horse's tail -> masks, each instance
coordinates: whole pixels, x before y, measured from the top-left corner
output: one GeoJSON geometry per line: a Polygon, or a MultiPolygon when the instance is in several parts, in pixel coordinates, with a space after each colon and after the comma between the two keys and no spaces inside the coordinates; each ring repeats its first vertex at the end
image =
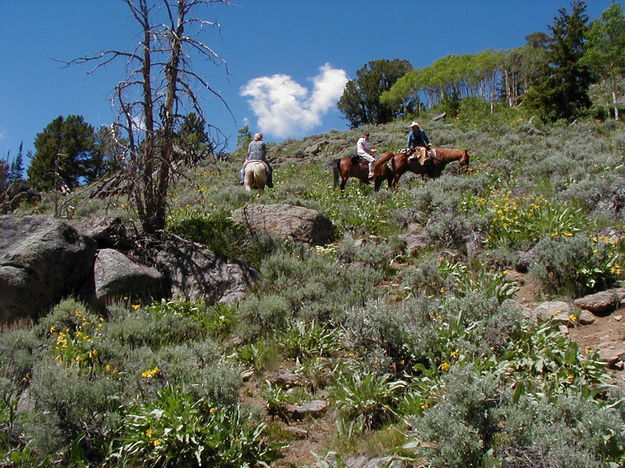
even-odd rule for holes
{"type": "Polygon", "coordinates": [[[339,166],[341,159],[339,158],[340,159],[336,159],[331,162],[331,166],[333,170],[333,175],[334,187],[337,187],[339,184],[339,166]]]}

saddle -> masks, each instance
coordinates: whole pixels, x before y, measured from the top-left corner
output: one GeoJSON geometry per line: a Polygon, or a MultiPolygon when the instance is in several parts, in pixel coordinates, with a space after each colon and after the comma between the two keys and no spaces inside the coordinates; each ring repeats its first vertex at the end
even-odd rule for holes
{"type": "Polygon", "coordinates": [[[357,154],[352,154],[348,157],[350,157],[351,162],[353,165],[362,164],[368,164],[368,161],[367,161],[359,155],[357,154]]]}

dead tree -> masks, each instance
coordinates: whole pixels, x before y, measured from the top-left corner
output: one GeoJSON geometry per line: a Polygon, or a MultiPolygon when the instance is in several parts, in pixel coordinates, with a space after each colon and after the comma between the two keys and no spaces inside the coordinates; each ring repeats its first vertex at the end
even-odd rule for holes
{"type": "MultiPolygon", "coordinates": [[[[202,19],[197,16],[201,8],[213,3],[230,4],[229,0],[125,0],[135,21],[141,28],[142,38],[133,51],[105,50],[94,56],[80,57],[66,63],[67,65],[91,62],[97,63],[90,73],[116,60],[126,60],[127,78],[116,85],[113,94],[113,103],[119,114],[114,126],[124,138],[117,141],[124,146],[125,162],[123,173],[143,229],[147,233],[154,233],[165,228],[168,190],[175,173],[173,167],[176,131],[185,111],[193,111],[205,122],[196,88],[200,87],[219,99],[230,112],[229,107],[218,92],[191,69],[191,55],[203,57],[218,65],[226,65],[220,55],[198,38],[205,28],[219,27],[218,23],[202,19]]],[[[217,127],[209,126],[212,131],[222,135],[217,127]]]]}

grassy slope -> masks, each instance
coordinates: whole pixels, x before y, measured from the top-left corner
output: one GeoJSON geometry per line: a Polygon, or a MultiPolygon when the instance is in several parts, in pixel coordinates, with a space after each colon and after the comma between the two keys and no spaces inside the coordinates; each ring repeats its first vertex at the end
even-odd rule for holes
{"type": "MultiPolygon", "coordinates": [[[[300,466],[333,451],[345,458],[354,453],[373,455],[397,454],[415,461],[468,466],[493,459],[580,466],[622,458],[623,410],[609,408],[618,398],[618,390],[596,392],[608,379],[595,355],[582,352],[550,326],[535,328],[526,323],[512,301],[518,286],[506,278],[522,252],[534,247],[540,261],[528,274],[538,285],[537,297],[570,299],[599,287],[615,286],[623,277],[620,267],[624,253],[622,237],[597,240],[598,232],[607,227],[625,230],[623,212],[625,129],[616,123],[584,122],[535,130],[524,118],[512,115],[445,122],[422,121],[434,145],[470,149],[472,172],[461,175],[452,163],[440,179],[425,183],[405,174],[397,191],[376,193],[352,180],[343,194],[332,188],[331,159],[350,151],[363,129],[323,134],[271,146],[270,155],[276,166],[275,187],[259,198],[236,185],[239,161],[210,163],[188,172],[172,191],[170,227],[189,217],[229,231],[228,214],[247,203],[290,203],[314,208],[329,216],[341,234],[335,244],[311,250],[262,240],[262,245],[247,242],[232,230],[215,247],[241,255],[260,270],[263,280],[237,308],[209,308],[200,313],[177,307],[154,311],[128,304],[108,315],[95,342],[100,355],[91,372],[97,382],[104,382],[111,365],[118,369],[118,387],[109,390],[122,402],[138,399],[154,404],[157,389],[168,384],[201,385],[201,396],[225,403],[232,384],[227,369],[235,365],[256,371],[241,393],[242,400],[274,416],[266,430],[271,441],[289,444],[278,464],[300,466]],[[331,407],[322,418],[294,422],[285,407],[313,399],[327,399],[331,407]],[[290,389],[264,381],[271,371],[282,368],[299,374],[308,384],[290,389]],[[405,253],[397,236],[409,231],[424,235],[430,245],[415,257],[405,253]],[[200,347],[225,366],[201,367],[192,356],[200,347]],[[281,420],[309,431],[309,437],[298,440],[281,420]],[[163,315],[185,316],[185,327],[167,322],[163,315]],[[147,319],[139,314],[146,313],[152,329],[138,325],[147,319]],[[155,378],[138,376],[153,369],[155,378]],[[232,347],[234,335],[244,342],[232,347]],[[206,371],[219,377],[200,378],[206,371]]],[[[402,148],[406,130],[403,122],[367,128],[379,152],[402,148]]],[[[42,388],[65,380],[48,376],[32,363],[34,395],[48,411],[59,406],[42,388]]],[[[102,205],[82,203],[75,212],[83,217],[101,214],[102,205]]],[[[126,204],[116,200],[108,213],[132,216],[126,204]]],[[[153,439],[146,440],[140,460],[155,456],[153,439]]],[[[108,407],[96,410],[126,418],[127,413],[108,407]]],[[[54,358],[57,348],[49,343],[42,352],[54,358]]],[[[32,332],[35,341],[60,337],[32,332]]],[[[146,439],[144,427],[128,438],[146,439]]],[[[51,318],[43,327],[49,330],[57,323],[51,318]]],[[[51,422],[57,432],[68,426],[51,422]]],[[[46,453],[40,441],[36,453],[46,453]]],[[[89,456],[102,457],[97,449],[89,456]]]]}

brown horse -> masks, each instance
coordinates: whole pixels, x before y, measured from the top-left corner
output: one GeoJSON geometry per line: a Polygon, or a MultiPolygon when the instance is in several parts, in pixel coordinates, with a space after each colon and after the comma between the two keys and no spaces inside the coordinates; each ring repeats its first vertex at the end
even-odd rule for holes
{"type": "MultiPolygon", "coordinates": [[[[333,160],[331,164],[333,169],[334,179],[334,187],[339,186],[339,178],[341,179],[340,186],[340,190],[344,189],[348,179],[351,177],[355,177],[359,179],[361,183],[369,183],[368,175],[369,171],[368,164],[363,162],[359,162],[359,158],[355,155],[333,160]]],[[[393,178],[393,173],[386,163],[378,163],[382,159],[378,159],[373,166],[374,180],[374,191],[378,192],[383,181],[386,180],[390,189],[393,178]]]]}
{"type": "Polygon", "coordinates": [[[407,155],[402,153],[384,153],[378,161],[379,164],[384,164],[390,160],[393,174],[393,180],[390,187],[396,188],[401,176],[407,171],[422,175],[423,179],[430,178],[438,178],[448,163],[455,161],[459,161],[460,168],[464,171],[468,170],[469,160],[469,154],[467,150],[463,150],[448,148],[434,148],[435,156],[430,157],[422,166],[418,157],[409,159],[407,155]]]}

